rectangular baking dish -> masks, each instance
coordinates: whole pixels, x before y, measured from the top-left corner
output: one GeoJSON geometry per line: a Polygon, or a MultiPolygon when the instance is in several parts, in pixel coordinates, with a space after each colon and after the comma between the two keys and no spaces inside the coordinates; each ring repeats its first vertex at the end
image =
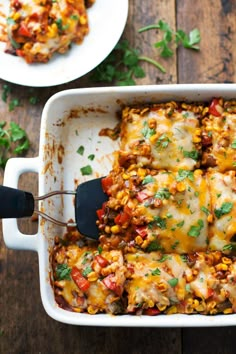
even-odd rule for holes
{"type": "MultiPolygon", "coordinates": [[[[56,190],[75,190],[77,185],[86,180],[106,175],[111,168],[113,159],[113,152],[119,147],[119,141],[114,141],[107,137],[98,135],[102,128],[114,128],[117,123],[117,113],[123,105],[139,103],[156,102],[163,102],[171,100],[182,101],[208,101],[214,97],[222,97],[226,99],[236,99],[236,84],[188,84],[184,85],[173,85],[91,88],[66,90],[56,94],[49,99],[43,110],[41,122],[39,156],[34,158],[15,158],[8,161],[5,171],[4,180],[4,185],[17,188],[19,176],[26,172],[37,172],[39,183],[38,196],[56,190]],[[88,176],[82,176],[80,169],[88,164],[92,166],[93,174],[88,176]],[[83,156],[76,152],[81,145],[85,148],[83,156]],[[92,162],[88,158],[92,153],[96,156],[92,162]]],[[[59,308],[54,299],[53,289],[50,284],[50,252],[56,235],[63,236],[65,229],[40,219],[37,235],[23,235],[18,228],[16,219],[6,219],[2,222],[4,240],[8,248],[31,250],[38,252],[41,296],[44,307],[49,316],[60,322],[77,325],[102,326],[153,327],[236,326],[236,314],[210,316],[198,315],[185,315],[177,314],[173,315],[145,316],[124,315],[113,316],[104,314],[94,315],[74,313],[59,308]]],[[[40,209],[50,215],[60,220],[66,221],[74,217],[74,205],[72,196],[61,196],[52,198],[40,204],[40,209]]]]}

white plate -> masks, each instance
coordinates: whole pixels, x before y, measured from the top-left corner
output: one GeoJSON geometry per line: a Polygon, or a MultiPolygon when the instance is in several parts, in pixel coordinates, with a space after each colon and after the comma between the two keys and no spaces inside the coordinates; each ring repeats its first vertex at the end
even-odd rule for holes
{"type": "MultiPolygon", "coordinates": [[[[128,12],[128,0],[96,0],[95,4],[88,10],[88,14],[90,31],[81,45],[74,44],[70,50],[65,55],[55,54],[51,60],[45,64],[28,64],[21,58],[4,53],[5,43],[0,42],[0,78],[8,81],[14,83],[27,86],[40,87],[44,87],[57,85],[69,82],[82,76],[89,72],[104,60],[112,50],[117,43],[124,29],[126,23],[128,12]]],[[[2,0],[6,9],[10,0],[2,0]]]]}

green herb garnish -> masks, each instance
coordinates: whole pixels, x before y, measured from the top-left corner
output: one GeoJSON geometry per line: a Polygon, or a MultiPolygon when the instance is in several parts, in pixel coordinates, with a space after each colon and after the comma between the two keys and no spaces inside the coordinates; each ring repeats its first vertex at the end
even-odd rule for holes
{"type": "Polygon", "coordinates": [[[164,149],[168,147],[169,143],[171,143],[171,141],[165,133],[161,135],[158,139],[156,143],[156,147],[159,151],[159,149],[164,149]]]}
{"type": "Polygon", "coordinates": [[[93,172],[92,167],[89,165],[87,165],[81,168],[80,169],[82,175],[91,175],[93,172]]]}
{"type": "Polygon", "coordinates": [[[91,76],[92,81],[99,82],[104,82],[113,83],[120,86],[129,85],[135,85],[135,78],[141,78],[145,77],[145,73],[140,64],[141,61],[145,61],[153,65],[157,68],[164,73],[165,71],[162,65],[150,58],[145,56],[141,56],[138,50],[131,47],[127,40],[122,40],[117,44],[115,48],[107,58],[99,65],[96,68],[91,76]]]}
{"type": "Polygon", "coordinates": [[[82,273],[82,274],[85,278],[87,275],[93,271],[91,267],[89,266],[87,266],[82,273]]]}
{"type": "Polygon", "coordinates": [[[95,157],[95,155],[94,154],[90,154],[88,157],[89,160],[93,161],[95,157]]]}
{"type": "Polygon", "coordinates": [[[226,202],[224,203],[223,203],[221,207],[217,209],[214,210],[214,212],[216,216],[218,219],[222,216],[229,213],[229,211],[230,213],[233,207],[233,203],[231,202],[226,202]]]}
{"type": "Polygon", "coordinates": [[[81,145],[77,150],[76,152],[82,156],[83,156],[85,148],[83,148],[85,147],[81,145]]]}
{"type": "Polygon", "coordinates": [[[156,251],[161,249],[161,247],[157,241],[153,241],[147,246],[146,251],[149,252],[156,251]]]}
{"type": "Polygon", "coordinates": [[[143,136],[147,139],[148,139],[156,133],[155,129],[149,128],[148,123],[145,121],[143,124],[143,128],[141,132],[143,136]]]}
{"type": "Polygon", "coordinates": [[[196,161],[198,160],[199,156],[199,152],[197,150],[187,151],[184,150],[183,153],[184,157],[188,157],[196,161]]]}
{"type": "Polygon", "coordinates": [[[16,155],[20,155],[27,151],[29,148],[29,141],[26,133],[18,124],[14,122],[10,122],[10,126],[7,130],[6,128],[5,130],[6,122],[2,121],[1,123],[0,121],[0,167],[4,168],[7,161],[12,155],[12,154],[16,155]]]}
{"type": "Polygon", "coordinates": [[[171,278],[173,279],[169,279],[168,282],[171,287],[175,287],[178,283],[178,278],[171,278]]]}
{"type": "Polygon", "coordinates": [[[67,264],[58,264],[56,268],[56,275],[57,279],[62,280],[70,280],[71,278],[70,276],[71,272],[71,268],[69,268],[67,264]]]}
{"type": "Polygon", "coordinates": [[[146,175],[148,176],[145,176],[142,182],[143,185],[154,182],[156,180],[150,175],[146,175]]]}
{"type": "Polygon", "coordinates": [[[192,225],[190,228],[189,232],[188,233],[187,232],[188,236],[195,237],[199,237],[201,231],[204,226],[204,223],[202,219],[200,219],[197,221],[197,225],[192,225]]]}
{"type": "Polygon", "coordinates": [[[174,39],[174,41],[177,48],[180,44],[185,48],[190,49],[199,50],[199,46],[197,46],[201,39],[199,29],[194,29],[187,34],[182,29],[178,29],[176,32],[172,30],[168,24],[164,20],[159,20],[157,24],[152,24],[139,29],[139,33],[149,30],[159,30],[163,32],[163,38],[155,43],[154,42],[154,46],[160,50],[160,55],[165,58],[172,57],[174,53],[173,49],[171,47],[171,43],[174,39]]]}
{"type": "Polygon", "coordinates": [[[154,276],[158,275],[158,277],[161,273],[161,271],[157,268],[150,273],[154,276]]]}
{"type": "Polygon", "coordinates": [[[236,140],[234,140],[231,145],[232,148],[235,149],[236,149],[236,140]]]}
{"type": "Polygon", "coordinates": [[[171,194],[168,188],[164,187],[162,188],[161,188],[156,192],[154,196],[155,198],[163,200],[164,199],[169,199],[171,195],[171,194]]]}
{"type": "Polygon", "coordinates": [[[178,174],[176,178],[176,179],[178,182],[182,181],[187,178],[192,181],[194,181],[194,178],[193,171],[183,170],[184,169],[180,169],[178,170],[178,174]]]}

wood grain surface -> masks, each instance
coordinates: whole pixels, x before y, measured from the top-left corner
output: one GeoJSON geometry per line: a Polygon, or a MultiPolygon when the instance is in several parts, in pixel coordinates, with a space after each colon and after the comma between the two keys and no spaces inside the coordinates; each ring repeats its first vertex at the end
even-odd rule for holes
{"type": "MultiPolygon", "coordinates": [[[[222,354],[235,353],[236,328],[191,328],[187,329],[175,328],[133,328],[79,327],[62,324],[53,320],[46,314],[41,301],[39,285],[38,263],[37,254],[32,252],[10,250],[5,247],[0,230],[0,354],[22,354],[31,353],[54,354],[88,354],[99,353],[103,354],[124,353],[135,354],[168,353],[172,354],[207,353],[222,354]]],[[[147,55],[159,60],[166,69],[166,74],[162,73],[147,63],[142,64],[146,74],[145,78],[137,79],[136,84],[209,83],[236,82],[235,66],[236,56],[236,2],[232,0],[145,0],[130,0],[128,20],[122,38],[127,39],[133,47],[138,48],[143,55],[147,55]],[[174,29],[180,28],[188,32],[197,26],[201,34],[200,52],[179,48],[173,57],[166,59],[160,59],[157,50],[152,46],[160,36],[155,30],[139,34],[138,29],[143,26],[153,23],[157,23],[160,19],[164,20],[174,29]]],[[[11,98],[20,98],[21,105],[9,113],[8,104],[0,100],[0,120],[13,121],[17,122],[26,130],[31,142],[31,147],[26,157],[38,156],[40,122],[42,110],[48,98],[53,94],[64,89],[95,86],[89,74],[70,83],[49,88],[30,88],[7,83],[11,87],[11,98]],[[36,105],[29,104],[30,96],[36,96],[40,99],[36,105]]],[[[20,188],[27,189],[37,196],[37,176],[33,174],[24,174],[20,180],[20,188]]],[[[37,231],[37,224],[29,220],[20,221],[20,229],[29,234],[37,231]]],[[[0,79],[0,97],[3,91],[3,86],[6,82],[0,79]]],[[[0,185],[3,179],[3,171],[0,171],[0,185]]]]}

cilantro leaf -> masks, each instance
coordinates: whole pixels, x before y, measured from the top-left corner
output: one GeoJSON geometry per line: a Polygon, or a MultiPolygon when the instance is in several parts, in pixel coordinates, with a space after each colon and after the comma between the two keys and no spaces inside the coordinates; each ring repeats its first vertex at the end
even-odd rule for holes
{"type": "Polygon", "coordinates": [[[93,172],[92,167],[89,165],[87,165],[81,168],[80,169],[82,175],[91,175],[93,172]]]}
{"type": "Polygon", "coordinates": [[[200,219],[197,221],[197,225],[191,225],[189,232],[187,234],[188,236],[193,237],[199,237],[200,235],[200,233],[203,227],[204,227],[204,223],[202,219],[200,219]]]}
{"type": "Polygon", "coordinates": [[[56,268],[56,275],[57,279],[62,280],[70,280],[71,278],[70,276],[71,272],[71,268],[69,268],[67,264],[58,264],[56,268]]]}
{"type": "Polygon", "coordinates": [[[231,202],[224,202],[221,206],[220,208],[214,210],[215,215],[218,219],[222,216],[229,213],[233,208],[233,203],[231,202]]]}

